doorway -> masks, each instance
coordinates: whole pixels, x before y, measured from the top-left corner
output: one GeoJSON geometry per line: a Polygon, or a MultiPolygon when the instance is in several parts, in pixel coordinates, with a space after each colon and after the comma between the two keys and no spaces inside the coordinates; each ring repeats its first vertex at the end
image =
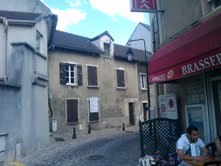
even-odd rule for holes
{"type": "Polygon", "coordinates": [[[129,124],[131,125],[135,125],[135,121],[134,112],[134,103],[130,102],[129,103],[129,124]]]}
{"type": "Polygon", "coordinates": [[[213,97],[214,111],[215,118],[216,130],[217,135],[221,135],[221,120],[220,122],[221,116],[221,82],[220,80],[218,81],[214,81],[212,84],[213,97]]]}

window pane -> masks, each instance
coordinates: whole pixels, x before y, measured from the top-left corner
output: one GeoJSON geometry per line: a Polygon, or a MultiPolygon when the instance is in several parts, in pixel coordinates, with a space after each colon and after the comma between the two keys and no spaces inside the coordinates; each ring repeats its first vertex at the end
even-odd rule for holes
{"type": "Polygon", "coordinates": [[[97,75],[97,67],[95,66],[89,66],[87,67],[88,73],[88,85],[95,86],[99,85],[98,84],[97,78],[98,80],[97,75]]]}
{"type": "Polygon", "coordinates": [[[109,57],[110,55],[110,44],[108,43],[104,43],[104,50],[105,56],[109,57]]]}
{"type": "Polygon", "coordinates": [[[117,73],[117,87],[125,87],[124,74],[124,70],[119,70],[118,68],[117,73]]]}

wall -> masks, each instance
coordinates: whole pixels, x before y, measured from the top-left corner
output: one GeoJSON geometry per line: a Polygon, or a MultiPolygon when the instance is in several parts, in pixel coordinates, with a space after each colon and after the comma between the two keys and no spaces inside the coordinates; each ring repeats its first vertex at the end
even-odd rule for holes
{"type": "MultiPolygon", "coordinates": [[[[96,96],[100,98],[99,105],[100,103],[100,121],[99,125],[93,124],[97,127],[103,127],[122,126],[123,121],[128,124],[129,117],[128,112],[128,101],[137,102],[137,80],[133,78],[137,75],[135,65],[127,62],[119,61],[115,60],[112,58],[104,58],[102,54],[100,57],[95,57],[88,55],[82,55],[75,53],[68,52],[55,49],[56,51],[50,52],[49,59],[49,83],[51,100],[52,108],[54,114],[54,118],[58,121],[58,128],[60,128],[59,132],[67,130],[71,126],[65,126],[65,98],[75,98],[79,99],[80,104],[79,109],[80,118],[79,123],[86,127],[88,122],[88,105],[87,101],[88,97],[96,96]],[[83,80],[83,86],[71,87],[60,85],[59,76],[59,62],[71,61],[82,64],[83,80]],[[99,88],[87,88],[87,76],[86,65],[91,65],[98,65],[98,80],[99,88]],[[125,75],[126,89],[122,89],[120,90],[116,88],[116,68],[122,67],[125,71],[125,75]]],[[[137,117],[136,113],[134,117],[137,117]]]]}
{"type": "Polygon", "coordinates": [[[20,1],[14,0],[10,0],[4,1],[6,0],[0,0],[0,5],[1,3],[0,10],[17,11],[27,12],[42,13],[50,13],[50,9],[45,6],[40,0],[18,0],[20,1]]]}

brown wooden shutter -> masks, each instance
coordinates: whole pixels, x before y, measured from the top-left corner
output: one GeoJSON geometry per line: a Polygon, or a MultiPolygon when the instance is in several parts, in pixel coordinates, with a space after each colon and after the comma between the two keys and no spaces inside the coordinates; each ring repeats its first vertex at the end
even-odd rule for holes
{"type": "Polygon", "coordinates": [[[78,81],[77,79],[78,86],[82,86],[83,84],[83,80],[82,69],[82,65],[77,65],[77,77],[78,81]]]}
{"type": "Polygon", "coordinates": [[[78,122],[78,100],[76,99],[68,99],[67,102],[67,123],[71,123],[78,122]]]}
{"type": "Polygon", "coordinates": [[[118,70],[117,68],[117,87],[125,87],[124,74],[124,70],[118,70]]]}
{"type": "Polygon", "coordinates": [[[97,76],[97,67],[93,66],[89,66],[87,67],[88,71],[88,85],[91,86],[97,86],[98,84],[98,83],[97,79],[98,81],[97,76]]]}
{"type": "Polygon", "coordinates": [[[67,64],[63,63],[61,63],[59,64],[60,68],[60,84],[65,85],[66,83],[66,73],[65,69],[67,64]]]}

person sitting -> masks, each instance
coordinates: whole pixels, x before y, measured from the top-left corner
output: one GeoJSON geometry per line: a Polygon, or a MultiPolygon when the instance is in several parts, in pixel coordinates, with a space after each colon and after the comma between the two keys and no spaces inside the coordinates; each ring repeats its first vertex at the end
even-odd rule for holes
{"type": "Polygon", "coordinates": [[[219,136],[215,139],[214,143],[215,142],[216,151],[216,155],[220,156],[221,154],[221,136],[219,136]]]}
{"type": "Polygon", "coordinates": [[[190,125],[186,130],[186,133],[182,135],[181,136],[178,140],[177,143],[177,150],[178,160],[182,161],[179,164],[180,166],[185,165],[185,166],[190,165],[185,162],[186,161],[189,160],[204,161],[206,160],[208,155],[208,151],[203,141],[199,137],[199,135],[198,128],[194,126],[190,125]],[[185,161],[183,161],[184,159],[185,161]]]}

